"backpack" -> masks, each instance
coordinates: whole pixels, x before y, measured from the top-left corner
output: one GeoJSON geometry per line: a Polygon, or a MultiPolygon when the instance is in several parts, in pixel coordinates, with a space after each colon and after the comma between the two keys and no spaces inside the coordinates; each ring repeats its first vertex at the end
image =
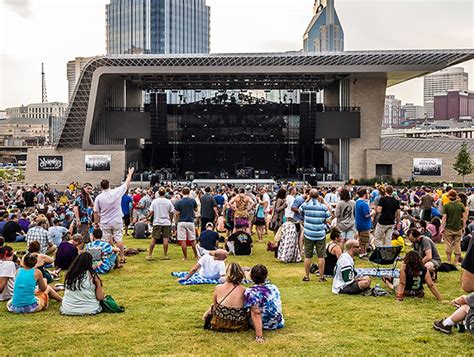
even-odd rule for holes
{"type": "Polygon", "coordinates": [[[103,312],[108,313],[121,313],[125,312],[125,308],[123,306],[119,306],[112,296],[111,295],[107,295],[100,303],[103,312]]]}

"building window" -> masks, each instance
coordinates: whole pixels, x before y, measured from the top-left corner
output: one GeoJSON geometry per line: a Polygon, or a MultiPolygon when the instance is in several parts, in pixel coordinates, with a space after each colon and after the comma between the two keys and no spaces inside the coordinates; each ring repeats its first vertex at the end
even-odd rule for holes
{"type": "Polygon", "coordinates": [[[379,177],[391,177],[392,175],[392,164],[376,164],[376,176],[379,177]]]}

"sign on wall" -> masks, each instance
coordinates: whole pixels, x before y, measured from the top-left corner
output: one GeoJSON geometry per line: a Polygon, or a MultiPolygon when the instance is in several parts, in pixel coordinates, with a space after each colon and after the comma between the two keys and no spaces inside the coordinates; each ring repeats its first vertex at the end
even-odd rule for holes
{"type": "Polygon", "coordinates": [[[63,156],[38,156],[38,171],[63,171],[63,156]]]}
{"type": "Polygon", "coordinates": [[[86,171],[110,171],[111,167],[111,155],[85,155],[85,161],[86,171]]]}
{"type": "Polygon", "coordinates": [[[436,158],[414,158],[413,163],[413,174],[420,176],[442,176],[442,159],[436,158]]]}

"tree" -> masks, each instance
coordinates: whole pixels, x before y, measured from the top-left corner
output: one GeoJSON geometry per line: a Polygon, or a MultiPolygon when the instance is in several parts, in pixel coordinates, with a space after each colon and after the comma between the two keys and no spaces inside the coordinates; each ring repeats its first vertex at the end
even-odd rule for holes
{"type": "Polygon", "coordinates": [[[456,157],[455,162],[453,166],[456,171],[457,171],[458,175],[462,176],[463,180],[463,188],[465,185],[465,176],[470,174],[474,172],[474,168],[471,159],[469,151],[468,151],[466,142],[464,142],[461,146],[460,150],[456,157]]]}

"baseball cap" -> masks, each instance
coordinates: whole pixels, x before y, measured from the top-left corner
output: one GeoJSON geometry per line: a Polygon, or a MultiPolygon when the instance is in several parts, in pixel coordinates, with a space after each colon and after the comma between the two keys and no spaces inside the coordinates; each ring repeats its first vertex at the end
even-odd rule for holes
{"type": "Polygon", "coordinates": [[[207,222],[206,227],[207,228],[208,227],[212,227],[213,229],[214,225],[212,222],[207,222]]]}

